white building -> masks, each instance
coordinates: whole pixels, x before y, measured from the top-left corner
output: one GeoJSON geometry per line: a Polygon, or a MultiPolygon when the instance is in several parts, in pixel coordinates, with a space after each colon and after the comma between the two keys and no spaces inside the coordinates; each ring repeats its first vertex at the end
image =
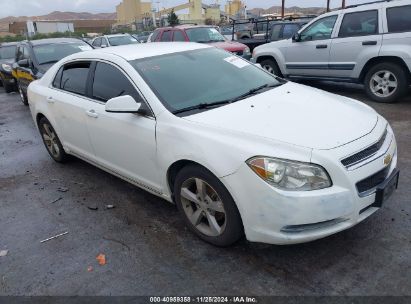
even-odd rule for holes
{"type": "Polygon", "coordinates": [[[45,21],[27,21],[27,32],[29,36],[32,36],[39,33],[44,34],[59,32],[74,32],[74,26],[72,22],[67,22],[45,21]]]}

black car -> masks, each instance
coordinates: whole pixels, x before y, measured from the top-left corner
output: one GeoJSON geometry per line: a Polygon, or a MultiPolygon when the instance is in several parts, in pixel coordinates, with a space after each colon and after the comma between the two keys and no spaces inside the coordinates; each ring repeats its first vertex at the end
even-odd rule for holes
{"type": "Polygon", "coordinates": [[[46,71],[55,63],[67,56],[82,51],[91,50],[92,48],[89,44],[79,39],[71,38],[53,38],[49,39],[45,39],[29,41],[23,41],[17,44],[16,61],[13,65],[13,75],[16,80],[18,89],[22,102],[26,105],[28,105],[27,94],[28,85],[34,80],[41,78],[46,71]]]}
{"type": "Polygon", "coordinates": [[[12,74],[12,66],[15,61],[16,53],[16,49],[17,43],[4,43],[0,45],[0,84],[2,84],[6,92],[9,93],[16,90],[16,82],[12,74]]]}

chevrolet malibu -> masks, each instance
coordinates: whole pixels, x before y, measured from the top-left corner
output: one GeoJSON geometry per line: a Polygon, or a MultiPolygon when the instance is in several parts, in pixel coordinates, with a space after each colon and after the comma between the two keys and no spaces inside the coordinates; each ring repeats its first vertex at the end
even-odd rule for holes
{"type": "Polygon", "coordinates": [[[357,101],[286,81],[277,77],[231,53],[210,46],[190,43],[152,43],[136,46],[121,46],[77,53],[63,59],[53,66],[41,79],[30,84],[28,94],[31,113],[51,157],[58,162],[66,162],[71,154],[175,204],[189,228],[203,240],[219,246],[226,246],[234,243],[244,235],[250,241],[277,244],[290,244],[310,241],[327,236],[354,226],[378,210],[397,187],[399,174],[397,167],[397,147],[393,131],[385,119],[369,107],[357,101]]]}

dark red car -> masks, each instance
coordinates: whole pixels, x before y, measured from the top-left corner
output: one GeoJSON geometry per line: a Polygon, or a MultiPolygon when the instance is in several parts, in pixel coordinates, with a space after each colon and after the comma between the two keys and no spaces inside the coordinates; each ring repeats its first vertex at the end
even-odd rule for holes
{"type": "Polygon", "coordinates": [[[203,25],[177,25],[179,26],[159,28],[154,31],[148,42],[189,42],[206,43],[233,53],[249,60],[251,57],[250,49],[246,45],[233,41],[229,41],[220,33],[216,27],[203,25]]]}

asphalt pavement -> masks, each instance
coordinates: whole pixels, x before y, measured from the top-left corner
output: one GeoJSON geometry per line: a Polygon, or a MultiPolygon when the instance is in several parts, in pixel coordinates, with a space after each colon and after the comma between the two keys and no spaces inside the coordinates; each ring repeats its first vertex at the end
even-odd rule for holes
{"type": "Polygon", "coordinates": [[[316,87],[362,100],[387,118],[396,133],[399,149],[399,165],[401,172],[399,187],[387,204],[372,216],[353,228],[318,241],[299,245],[283,246],[250,243],[244,240],[229,248],[218,248],[205,243],[188,231],[174,206],[105,172],[77,159],[63,165],[54,162],[47,153],[30,115],[29,108],[21,103],[17,94],[6,94],[0,87],[0,295],[240,295],[411,295],[411,150],[411,93],[397,104],[378,104],[368,101],[360,86],[316,83],[316,87]],[[96,259],[99,254],[105,254],[106,264],[101,266],[96,259]],[[46,242],[40,241],[65,232],[69,233],[46,242]],[[106,205],[115,205],[109,210],[106,205]]]}

